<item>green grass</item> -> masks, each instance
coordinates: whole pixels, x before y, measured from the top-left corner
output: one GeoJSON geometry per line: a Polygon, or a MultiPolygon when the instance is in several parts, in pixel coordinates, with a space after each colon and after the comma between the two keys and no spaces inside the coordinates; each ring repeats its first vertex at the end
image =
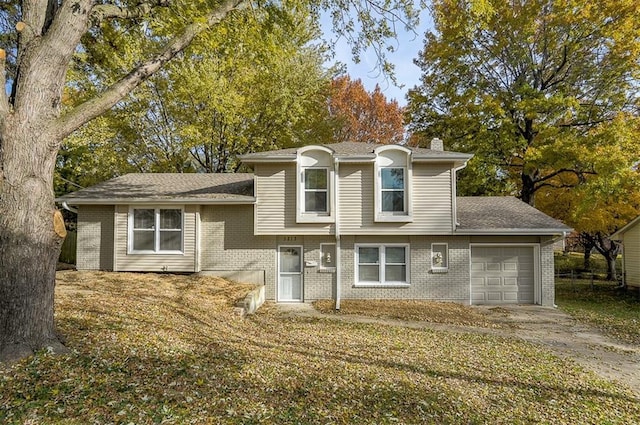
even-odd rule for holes
{"type": "Polygon", "coordinates": [[[234,301],[250,288],[215,279],[154,275],[60,272],[56,308],[57,324],[73,353],[59,357],[43,352],[0,372],[0,424],[102,424],[106,423],[229,424],[574,424],[578,423],[621,424],[637,423],[640,416],[640,404],[630,391],[603,380],[543,348],[523,341],[473,333],[460,333],[375,324],[353,323],[327,319],[293,318],[281,314],[271,305],[266,305],[258,314],[243,320],[231,314],[234,301]]]}
{"type": "Polygon", "coordinates": [[[637,290],[633,291],[622,290],[616,287],[617,283],[602,281],[595,281],[592,288],[590,281],[563,279],[556,279],[556,304],[563,310],[567,312],[580,321],[596,326],[606,334],[627,343],[640,344],[640,299],[637,290]]]}
{"type": "MultiPolygon", "coordinates": [[[[607,269],[607,265],[606,261],[602,255],[598,253],[591,254],[589,270],[584,270],[584,254],[575,252],[566,253],[559,252],[555,252],[554,257],[554,261],[556,273],[568,273],[572,271],[578,276],[580,276],[582,272],[590,271],[606,278],[607,269]]],[[[620,254],[616,260],[616,267],[618,272],[620,272],[622,264],[622,257],[620,254]]]]}

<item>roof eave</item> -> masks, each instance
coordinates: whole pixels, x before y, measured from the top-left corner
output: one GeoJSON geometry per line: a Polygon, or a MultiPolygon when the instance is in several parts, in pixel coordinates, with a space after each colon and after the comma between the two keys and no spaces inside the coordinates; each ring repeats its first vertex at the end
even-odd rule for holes
{"type": "Polygon", "coordinates": [[[413,162],[443,162],[458,161],[467,162],[475,155],[471,154],[458,154],[446,153],[441,155],[423,154],[413,154],[412,157],[413,162]]]}
{"type": "Polygon", "coordinates": [[[613,240],[618,240],[618,241],[622,240],[623,235],[630,229],[634,227],[639,221],[640,223],[640,216],[638,216],[626,225],[612,234],[609,238],[613,240]]]}
{"type": "Polygon", "coordinates": [[[548,228],[526,229],[460,229],[456,229],[455,234],[460,235],[532,235],[562,235],[571,231],[571,228],[548,228]]]}
{"type": "Polygon", "coordinates": [[[86,205],[129,205],[133,204],[140,205],[150,205],[154,204],[169,205],[213,205],[217,204],[234,205],[239,205],[243,204],[250,205],[256,202],[255,197],[246,197],[246,199],[210,199],[188,198],[155,198],[151,199],[147,198],[110,198],[90,199],[68,198],[56,198],[55,201],[59,203],[64,203],[75,206],[86,205]]]}
{"type": "Polygon", "coordinates": [[[244,155],[238,156],[242,163],[250,164],[257,163],[262,163],[285,162],[294,162],[297,158],[297,154],[281,155],[272,155],[256,157],[250,155],[244,155]]]}

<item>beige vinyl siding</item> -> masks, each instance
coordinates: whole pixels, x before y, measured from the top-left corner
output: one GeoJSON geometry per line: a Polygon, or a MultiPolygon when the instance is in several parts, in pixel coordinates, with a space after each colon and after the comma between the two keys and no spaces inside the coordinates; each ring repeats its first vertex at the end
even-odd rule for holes
{"type": "Polygon", "coordinates": [[[77,241],[76,266],[78,270],[113,270],[114,212],[114,205],[103,205],[93,206],[83,205],[78,208],[77,227],[77,241]]]}
{"type": "Polygon", "coordinates": [[[308,234],[328,235],[333,233],[333,225],[325,223],[296,223],[296,167],[295,163],[285,164],[257,164],[254,171],[256,176],[255,193],[257,199],[256,210],[256,226],[255,233],[259,235],[308,234]]]}
{"type": "Polygon", "coordinates": [[[340,230],[342,234],[450,234],[452,230],[452,214],[451,171],[449,166],[445,164],[413,164],[411,187],[412,216],[413,221],[408,223],[375,222],[374,169],[374,164],[342,164],[340,168],[339,196],[340,230]]]}
{"type": "Polygon", "coordinates": [[[626,275],[625,277],[627,285],[636,287],[640,287],[640,222],[624,234],[624,264],[626,275]]]}
{"type": "Polygon", "coordinates": [[[199,206],[191,205],[184,206],[183,250],[183,254],[127,254],[128,238],[128,223],[129,205],[117,205],[116,223],[117,241],[115,253],[115,271],[122,271],[189,272],[195,272],[196,236],[196,217],[199,206]]]}

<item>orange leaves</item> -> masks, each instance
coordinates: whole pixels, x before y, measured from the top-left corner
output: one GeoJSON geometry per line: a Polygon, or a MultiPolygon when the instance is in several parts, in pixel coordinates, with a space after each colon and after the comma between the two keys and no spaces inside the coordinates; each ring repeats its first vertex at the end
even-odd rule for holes
{"type": "Polygon", "coordinates": [[[360,79],[352,81],[349,76],[342,76],[333,80],[329,102],[329,110],[331,115],[337,122],[337,127],[333,134],[336,142],[350,141],[388,144],[401,142],[404,137],[403,110],[395,100],[388,101],[378,86],[371,92],[366,91],[360,79]]]}

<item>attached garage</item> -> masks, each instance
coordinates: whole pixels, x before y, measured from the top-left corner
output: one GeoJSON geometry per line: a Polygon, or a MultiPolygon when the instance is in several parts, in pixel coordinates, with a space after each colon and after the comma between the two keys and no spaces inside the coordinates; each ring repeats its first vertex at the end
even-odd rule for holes
{"type": "Polygon", "coordinates": [[[470,271],[471,289],[471,303],[476,305],[485,304],[491,305],[510,304],[536,304],[536,282],[537,278],[536,265],[536,245],[523,246],[509,245],[490,246],[472,245],[471,250],[471,267],[470,271]]]}

